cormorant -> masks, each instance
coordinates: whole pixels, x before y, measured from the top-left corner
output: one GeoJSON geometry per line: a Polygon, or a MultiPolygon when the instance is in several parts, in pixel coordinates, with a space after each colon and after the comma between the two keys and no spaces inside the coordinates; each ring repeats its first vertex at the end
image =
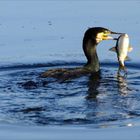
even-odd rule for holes
{"type": "Polygon", "coordinates": [[[113,34],[120,34],[122,33],[113,32],[108,29],[101,27],[92,27],[94,28],[89,28],[85,33],[83,39],[83,50],[85,55],[87,59],[87,63],[82,67],[72,68],[60,68],[48,70],[47,71],[42,73],[41,76],[43,78],[45,78],[50,77],[55,78],[59,80],[65,80],[81,76],[87,74],[91,74],[99,72],[100,68],[98,56],[96,50],[96,46],[103,40],[117,39],[110,36],[108,35],[113,34]]]}

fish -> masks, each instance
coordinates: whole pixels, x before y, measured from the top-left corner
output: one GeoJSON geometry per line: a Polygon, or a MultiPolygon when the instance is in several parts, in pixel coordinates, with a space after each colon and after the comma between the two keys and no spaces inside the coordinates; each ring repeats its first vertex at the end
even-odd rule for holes
{"type": "Polygon", "coordinates": [[[117,40],[116,45],[115,47],[108,49],[111,51],[113,51],[117,53],[117,57],[119,62],[119,69],[121,70],[125,70],[126,69],[125,65],[125,61],[127,60],[131,60],[130,59],[127,54],[129,53],[127,52],[130,52],[134,49],[130,46],[130,42],[128,34],[124,33],[120,35],[116,40],[117,40]]]}

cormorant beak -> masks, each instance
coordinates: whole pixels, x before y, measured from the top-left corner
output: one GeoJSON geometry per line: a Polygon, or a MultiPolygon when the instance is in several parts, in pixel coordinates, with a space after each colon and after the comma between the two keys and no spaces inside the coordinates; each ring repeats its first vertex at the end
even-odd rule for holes
{"type": "Polygon", "coordinates": [[[117,40],[117,38],[115,37],[110,36],[110,35],[115,34],[122,34],[124,33],[120,33],[109,31],[104,31],[106,32],[101,32],[97,34],[96,39],[97,42],[101,42],[103,40],[117,40]]]}
{"type": "Polygon", "coordinates": [[[112,33],[103,33],[102,38],[102,40],[112,40],[115,39],[111,36],[109,35],[112,33]]]}
{"type": "MultiPolygon", "coordinates": [[[[110,32],[111,34],[115,34],[120,35],[125,33],[112,32],[113,31],[110,32]]],[[[119,39],[114,37],[113,40],[117,40],[119,39]]]]}
{"type": "Polygon", "coordinates": [[[119,34],[120,35],[124,33],[120,33],[109,31],[111,32],[105,33],[103,34],[102,39],[103,40],[116,40],[118,39],[111,36],[108,35],[113,34],[119,34]]]}

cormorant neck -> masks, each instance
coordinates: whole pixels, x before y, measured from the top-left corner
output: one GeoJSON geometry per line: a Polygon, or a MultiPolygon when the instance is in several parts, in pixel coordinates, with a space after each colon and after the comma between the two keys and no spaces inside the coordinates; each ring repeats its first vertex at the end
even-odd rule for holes
{"type": "Polygon", "coordinates": [[[96,47],[98,44],[95,39],[90,39],[86,40],[88,39],[83,39],[83,48],[85,55],[87,59],[87,62],[85,66],[83,67],[86,69],[91,72],[98,72],[100,68],[98,57],[96,49],[96,47]]]}

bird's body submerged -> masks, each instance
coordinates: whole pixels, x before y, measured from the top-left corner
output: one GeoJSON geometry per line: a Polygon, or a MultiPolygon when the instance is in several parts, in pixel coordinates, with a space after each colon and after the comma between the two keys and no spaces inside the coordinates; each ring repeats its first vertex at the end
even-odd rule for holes
{"type": "Polygon", "coordinates": [[[41,77],[44,78],[49,77],[57,79],[61,81],[70,80],[68,79],[76,78],[80,77],[80,76],[89,74],[89,71],[88,71],[82,67],[78,67],[80,68],[62,68],[52,69],[45,72],[41,74],[41,77]]]}
{"type": "Polygon", "coordinates": [[[77,77],[91,73],[94,73],[99,72],[100,68],[98,57],[96,50],[96,47],[100,41],[105,40],[114,39],[110,36],[107,35],[112,34],[121,34],[119,33],[113,32],[105,28],[100,27],[96,27],[94,28],[89,28],[85,33],[83,39],[83,50],[85,55],[87,59],[87,63],[82,67],[78,68],[74,68],[68,69],[61,68],[50,70],[47,71],[41,74],[41,77],[45,78],[47,77],[51,77],[59,79],[68,79],[77,77]]]}

